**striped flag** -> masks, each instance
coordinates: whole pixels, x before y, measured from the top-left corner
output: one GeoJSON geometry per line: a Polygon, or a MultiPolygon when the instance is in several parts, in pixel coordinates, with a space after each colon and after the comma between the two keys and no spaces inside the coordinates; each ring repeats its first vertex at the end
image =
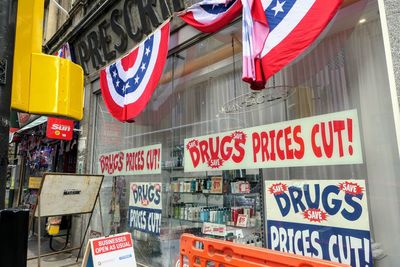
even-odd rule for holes
{"type": "Polygon", "coordinates": [[[209,33],[215,32],[221,29],[227,25],[233,20],[240,15],[242,8],[241,0],[204,0],[200,2],[193,5],[186,10],[180,17],[184,21],[188,24],[201,31],[209,33]]]}
{"type": "Polygon", "coordinates": [[[144,110],[154,91],[161,77],[167,57],[168,52],[170,29],[170,23],[168,20],[166,23],[149,36],[137,47],[124,57],[118,60],[101,71],[100,76],[101,91],[105,103],[112,116],[118,120],[124,122],[130,122],[144,110]]]}
{"type": "Polygon", "coordinates": [[[262,4],[266,15],[269,28],[269,33],[261,54],[261,67],[265,82],[272,76],[294,60],[314,42],[333,18],[344,0],[259,0],[262,4]]]}
{"type": "Polygon", "coordinates": [[[243,48],[243,75],[242,77],[243,81],[250,83],[252,89],[256,90],[263,89],[265,85],[265,81],[261,64],[260,55],[262,51],[269,32],[269,28],[266,16],[262,5],[259,0],[242,0],[243,10],[242,28],[243,48]]]}

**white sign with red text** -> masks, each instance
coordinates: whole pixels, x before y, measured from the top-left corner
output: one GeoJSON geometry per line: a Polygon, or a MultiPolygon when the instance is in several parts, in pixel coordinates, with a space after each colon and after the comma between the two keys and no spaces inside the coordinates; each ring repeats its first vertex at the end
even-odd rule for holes
{"type": "Polygon", "coordinates": [[[226,225],[222,224],[218,224],[206,222],[204,222],[202,228],[202,233],[206,235],[213,235],[218,236],[225,237],[227,233],[227,229],[226,225]]]}
{"type": "Polygon", "coordinates": [[[205,136],[185,139],[185,153],[184,168],[185,172],[191,172],[217,170],[248,169],[285,167],[330,165],[351,164],[359,164],[363,163],[357,110],[350,110],[341,112],[272,124],[205,136]]]}
{"type": "Polygon", "coordinates": [[[87,247],[82,264],[82,266],[88,267],[90,266],[113,267],[133,267],[137,266],[134,252],[132,239],[130,233],[123,233],[107,237],[103,237],[89,240],[90,249],[87,247]],[[90,253],[92,255],[86,255],[90,253]]]}
{"type": "Polygon", "coordinates": [[[100,155],[98,162],[98,173],[100,174],[112,176],[125,175],[161,174],[161,158],[162,148],[161,144],[155,145],[137,148],[121,151],[112,152],[100,155]]]}

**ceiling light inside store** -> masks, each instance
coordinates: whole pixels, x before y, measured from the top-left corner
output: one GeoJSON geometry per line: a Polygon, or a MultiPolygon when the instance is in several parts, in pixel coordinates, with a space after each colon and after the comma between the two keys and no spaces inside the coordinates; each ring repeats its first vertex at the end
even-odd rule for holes
{"type": "Polygon", "coordinates": [[[366,22],[367,20],[363,18],[364,19],[360,19],[359,22],[359,24],[362,24],[366,22]]]}

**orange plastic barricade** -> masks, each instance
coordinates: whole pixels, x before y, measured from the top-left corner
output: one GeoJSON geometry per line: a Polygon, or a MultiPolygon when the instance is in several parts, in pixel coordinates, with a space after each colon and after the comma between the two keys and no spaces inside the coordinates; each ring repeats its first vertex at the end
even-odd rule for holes
{"type": "Polygon", "coordinates": [[[215,239],[207,238],[200,238],[190,234],[182,234],[180,242],[180,267],[204,267],[209,266],[222,267],[259,267],[263,266],[274,267],[283,267],[287,266],[294,267],[331,267],[344,266],[348,267],[348,265],[301,256],[269,250],[264,248],[253,247],[215,239]]]}

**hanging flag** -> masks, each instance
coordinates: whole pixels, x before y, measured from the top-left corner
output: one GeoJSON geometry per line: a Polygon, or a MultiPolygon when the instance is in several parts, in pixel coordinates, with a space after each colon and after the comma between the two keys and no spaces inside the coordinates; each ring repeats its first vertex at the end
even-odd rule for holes
{"type": "Polygon", "coordinates": [[[62,45],[58,51],[53,54],[55,55],[62,58],[68,59],[72,61],[71,52],[70,46],[69,43],[66,43],[62,45]]]}
{"type": "Polygon", "coordinates": [[[265,88],[265,81],[261,65],[260,54],[262,51],[269,32],[269,27],[264,9],[260,0],[242,0],[243,10],[242,28],[243,50],[243,75],[242,77],[243,81],[250,83],[252,89],[257,90],[265,88]]]}
{"type": "Polygon", "coordinates": [[[108,109],[114,118],[122,122],[131,121],[145,108],[153,93],[161,77],[168,53],[168,49],[170,29],[169,19],[165,24],[148,37],[137,47],[124,57],[118,60],[101,71],[100,76],[101,89],[104,101],[108,109]]]}
{"type": "Polygon", "coordinates": [[[215,32],[221,29],[225,26],[229,24],[232,20],[239,16],[242,8],[241,0],[204,0],[200,2],[193,5],[186,10],[184,14],[180,15],[180,18],[187,23],[200,31],[210,33],[215,32]]]}
{"type": "Polygon", "coordinates": [[[265,11],[269,28],[269,33],[264,46],[261,56],[261,65],[265,83],[272,75],[279,71],[306,50],[328,25],[342,4],[343,0],[256,0],[261,2],[265,11]]]}

